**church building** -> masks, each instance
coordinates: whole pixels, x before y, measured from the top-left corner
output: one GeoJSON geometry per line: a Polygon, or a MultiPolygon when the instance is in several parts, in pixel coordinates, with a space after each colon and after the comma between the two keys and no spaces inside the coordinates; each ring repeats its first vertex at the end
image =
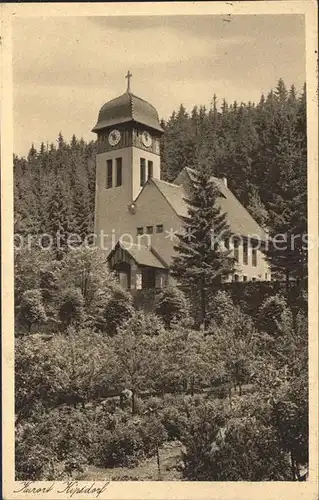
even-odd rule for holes
{"type": "MultiPolygon", "coordinates": [[[[172,280],[169,270],[174,253],[174,246],[179,242],[176,233],[184,227],[182,217],[187,215],[187,205],[184,200],[192,185],[192,170],[185,167],[171,184],[161,180],[160,149],[160,138],[163,133],[156,109],[146,101],[132,94],[130,87],[130,79],[132,75],[129,71],[127,75],[127,89],[125,93],[103,105],[99,112],[97,122],[93,129],[97,136],[95,222],[95,232],[100,246],[106,253],[110,268],[117,273],[123,286],[132,290],[144,288],[163,288],[172,280]]],[[[218,188],[220,195],[219,201],[222,211],[227,214],[228,223],[234,236],[230,242],[224,242],[232,250],[237,263],[237,268],[233,276],[229,276],[228,281],[270,280],[270,270],[262,250],[268,236],[265,232],[228,188],[226,179],[213,178],[218,188]]]]}

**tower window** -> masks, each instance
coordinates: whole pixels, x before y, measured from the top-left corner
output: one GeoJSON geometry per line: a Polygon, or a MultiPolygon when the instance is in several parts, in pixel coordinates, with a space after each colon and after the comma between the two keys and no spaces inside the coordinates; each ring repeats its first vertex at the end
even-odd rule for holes
{"type": "Polygon", "coordinates": [[[149,234],[153,234],[153,226],[147,226],[146,229],[146,233],[149,234]]]}
{"type": "Polygon", "coordinates": [[[162,224],[160,225],[156,225],[156,233],[163,233],[163,226],[162,224]]]}
{"type": "Polygon", "coordinates": [[[122,185],[122,158],[116,158],[116,185],[117,187],[122,185]]]}
{"type": "Polygon", "coordinates": [[[106,187],[108,188],[112,188],[113,182],[113,164],[112,159],[108,159],[110,160],[107,160],[107,182],[106,187]]]}
{"type": "Polygon", "coordinates": [[[143,235],[144,229],[143,231],[143,227],[138,227],[137,230],[137,235],[143,235]]]}
{"type": "Polygon", "coordinates": [[[148,161],[148,179],[151,179],[153,176],[153,161],[148,161]]]}
{"type": "Polygon", "coordinates": [[[141,158],[140,161],[140,186],[144,186],[144,185],[146,181],[146,160],[143,158],[141,158]]]}
{"type": "Polygon", "coordinates": [[[254,248],[252,250],[252,264],[255,268],[257,265],[257,250],[258,249],[254,248]]]}

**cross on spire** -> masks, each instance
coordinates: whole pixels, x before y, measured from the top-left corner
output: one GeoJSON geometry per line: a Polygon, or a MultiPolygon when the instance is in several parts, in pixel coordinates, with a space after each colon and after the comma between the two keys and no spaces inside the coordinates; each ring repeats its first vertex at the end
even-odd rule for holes
{"type": "Polygon", "coordinates": [[[126,76],[125,77],[127,80],[127,92],[130,92],[130,80],[132,76],[131,72],[129,71],[128,71],[126,76]]]}

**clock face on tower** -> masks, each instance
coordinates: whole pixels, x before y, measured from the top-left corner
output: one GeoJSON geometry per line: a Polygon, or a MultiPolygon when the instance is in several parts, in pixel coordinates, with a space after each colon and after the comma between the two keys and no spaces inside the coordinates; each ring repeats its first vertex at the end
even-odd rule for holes
{"type": "Polygon", "coordinates": [[[152,138],[148,131],[144,131],[142,134],[142,141],[144,146],[146,147],[150,147],[152,143],[152,138]]]}
{"type": "Polygon", "coordinates": [[[114,146],[118,144],[121,139],[121,134],[119,130],[115,129],[111,131],[108,137],[109,144],[112,146],[114,146]]]}

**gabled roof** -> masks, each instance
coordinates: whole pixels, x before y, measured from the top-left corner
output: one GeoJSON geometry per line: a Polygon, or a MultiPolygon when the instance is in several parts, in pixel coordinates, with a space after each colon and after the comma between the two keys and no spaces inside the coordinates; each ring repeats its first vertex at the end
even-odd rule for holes
{"type": "Polygon", "coordinates": [[[176,213],[180,216],[187,216],[188,211],[187,210],[187,205],[184,199],[186,197],[186,193],[182,185],[178,185],[169,183],[158,179],[152,178],[151,182],[153,182],[176,213]]]}
{"type": "MultiPolygon", "coordinates": [[[[248,236],[255,237],[263,241],[267,240],[268,236],[259,224],[255,220],[246,209],[225,184],[223,180],[213,176],[212,179],[218,188],[221,196],[218,200],[222,212],[227,214],[227,218],[230,229],[233,234],[239,236],[248,236]]],[[[187,203],[185,201],[185,197],[188,197],[183,185],[173,184],[155,179],[151,179],[174,210],[178,216],[184,217],[188,215],[187,203]]],[[[194,171],[186,166],[185,170],[191,181],[194,171]]]]}
{"type": "Polygon", "coordinates": [[[133,259],[138,265],[152,267],[160,269],[167,269],[163,262],[155,254],[152,248],[141,244],[126,243],[121,241],[118,241],[111,253],[108,255],[107,260],[109,261],[113,256],[119,248],[120,248],[127,252],[133,259]]]}

